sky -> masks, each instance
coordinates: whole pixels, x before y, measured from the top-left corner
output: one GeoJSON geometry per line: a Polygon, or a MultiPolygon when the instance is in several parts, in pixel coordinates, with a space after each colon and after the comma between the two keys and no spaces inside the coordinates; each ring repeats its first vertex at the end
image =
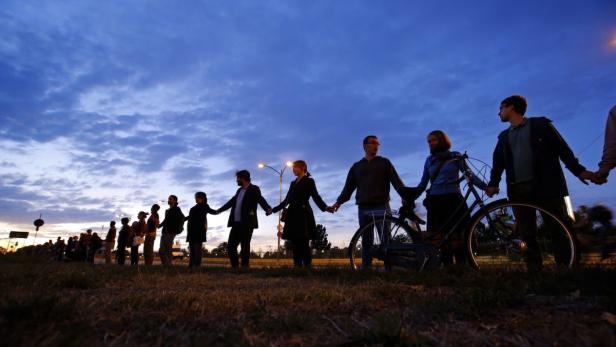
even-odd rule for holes
{"type": "MultiPolygon", "coordinates": [[[[507,127],[497,117],[500,100],[515,93],[528,97],[528,116],[549,116],[584,165],[595,171],[601,156],[605,119],[610,108],[616,104],[616,2],[611,0],[583,1],[317,1],[3,1],[0,7],[0,240],[12,230],[33,231],[32,221],[42,215],[46,223],[38,234],[37,243],[59,236],[76,235],[88,228],[105,235],[109,221],[120,215],[132,216],[175,193],[182,209],[187,213],[196,191],[206,191],[211,207],[218,208],[236,193],[235,170],[248,169],[271,205],[278,203],[278,178],[273,171],[256,167],[260,161],[279,168],[288,160],[305,159],[325,201],[331,205],[340,193],[349,167],[363,156],[362,138],[373,133],[381,140],[380,154],[391,160],[407,186],[417,186],[428,151],[425,138],[431,130],[442,129],[451,136],[455,149],[489,163],[498,133],[507,127]]],[[[321,213],[315,208],[317,222],[326,226],[330,241],[339,247],[347,244],[357,226],[357,210],[351,199],[336,215],[321,213]]],[[[616,208],[616,182],[588,187],[566,172],[573,205],[603,203],[616,208]]],[[[276,219],[259,212],[260,228],[253,234],[253,249],[269,250],[276,242],[276,219]]],[[[208,248],[227,239],[227,213],[209,217],[208,248]]],[[[285,193],[291,178],[290,171],[283,176],[285,193]]],[[[392,193],[392,207],[399,206],[399,198],[392,193]]],[[[185,242],[185,232],[177,237],[185,242]]]]}

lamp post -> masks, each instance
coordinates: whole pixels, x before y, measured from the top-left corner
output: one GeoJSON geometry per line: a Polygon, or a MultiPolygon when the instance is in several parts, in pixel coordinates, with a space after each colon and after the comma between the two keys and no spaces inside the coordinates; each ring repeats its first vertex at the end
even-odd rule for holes
{"type": "MultiPolygon", "coordinates": [[[[293,162],[287,161],[283,167],[279,170],[276,169],[264,163],[259,163],[258,166],[261,169],[267,168],[275,172],[279,177],[280,192],[279,193],[279,203],[283,202],[282,201],[283,185],[283,176],[285,171],[287,167],[291,167],[293,162]]],[[[278,258],[281,250],[280,242],[282,234],[281,215],[281,210],[278,214],[277,237],[277,244],[278,258]]]]}

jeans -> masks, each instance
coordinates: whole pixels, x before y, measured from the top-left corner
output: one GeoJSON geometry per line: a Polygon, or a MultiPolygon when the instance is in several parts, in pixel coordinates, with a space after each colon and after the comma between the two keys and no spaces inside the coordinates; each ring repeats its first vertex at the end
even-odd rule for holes
{"type": "Polygon", "coordinates": [[[242,267],[247,268],[249,267],[250,248],[251,237],[252,238],[253,229],[246,226],[240,222],[234,224],[230,232],[228,242],[228,254],[232,268],[238,268],[239,266],[238,254],[237,249],[238,245],[241,245],[241,249],[240,254],[242,267]]]}
{"type": "Polygon", "coordinates": [[[189,242],[189,248],[190,256],[189,267],[198,267],[201,265],[203,254],[202,248],[204,243],[200,242],[189,242]]]}
{"type": "Polygon", "coordinates": [[[146,234],[144,244],[144,251],[143,249],[145,264],[147,265],[151,265],[153,264],[154,256],[154,244],[156,236],[147,236],[146,234]]]}
{"type": "Polygon", "coordinates": [[[176,234],[168,233],[163,233],[161,237],[159,251],[159,256],[161,260],[162,265],[167,266],[172,265],[172,254],[173,242],[176,234]]]}
{"type": "MultiPolygon", "coordinates": [[[[375,219],[382,217],[391,209],[388,203],[379,206],[365,207],[358,207],[358,217],[360,228],[367,225],[375,219]]],[[[374,243],[374,233],[372,228],[366,230],[362,236],[362,269],[370,269],[372,264],[372,247],[374,243]]],[[[381,243],[388,241],[390,234],[389,223],[377,223],[377,227],[378,233],[381,238],[381,243]],[[384,225],[385,230],[382,229],[384,225]]]]}

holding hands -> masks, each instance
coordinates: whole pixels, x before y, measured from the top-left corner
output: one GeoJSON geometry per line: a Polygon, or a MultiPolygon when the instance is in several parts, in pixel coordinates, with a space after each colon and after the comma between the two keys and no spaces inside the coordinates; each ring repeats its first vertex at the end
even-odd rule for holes
{"type": "Polygon", "coordinates": [[[266,211],[266,216],[270,216],[273,212],[273,209],[271,208],[266,211]]]}

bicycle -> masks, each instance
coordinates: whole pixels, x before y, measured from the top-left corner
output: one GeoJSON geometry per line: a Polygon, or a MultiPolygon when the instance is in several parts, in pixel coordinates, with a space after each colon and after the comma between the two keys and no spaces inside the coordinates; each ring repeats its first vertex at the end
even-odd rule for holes
{"type": "Polygon", "coordinates": [[[566,224],[549,211],[533,204],[509,201],[503,198],[486,204],[473,182],[473,173],[468,164],[469,157],[466,153],[450,160],[458,160],[462,162],[463,174],[458,183],[465,181],[467,188],[462,201],[444,224],[444,230],[432,232],[423,231],[421,227],[425,222],[416,214],[414,201],[419,197],[415,188],[405,188],[403,199],[407,201],[398,211],[392,210],[370,215],[372,221],[356,230],[349,244],[349,260],[353,269],[357,269],[361,264],[358,259],[361,254],[367,259],[374,259],[388,270],[395,266],[400,266],[420,270],[441,266],[440,249],[449,244],[459,226],[470,216],[470,221],[464,230],[463,245],[468,261],[472,267],[479,269],[494,267],[503,268],[519,268],[539,262],[540,266],[558,266],[570,268],[576,262],[576,245],[573,235],[566,224]],[[535,222],[524,225],[515,218],[524,214],[535,217],[535,222]],[[454,218],[460,209],[464,207],[472,196],[474,200],[465,213],[458,218],[454,218]]]}

